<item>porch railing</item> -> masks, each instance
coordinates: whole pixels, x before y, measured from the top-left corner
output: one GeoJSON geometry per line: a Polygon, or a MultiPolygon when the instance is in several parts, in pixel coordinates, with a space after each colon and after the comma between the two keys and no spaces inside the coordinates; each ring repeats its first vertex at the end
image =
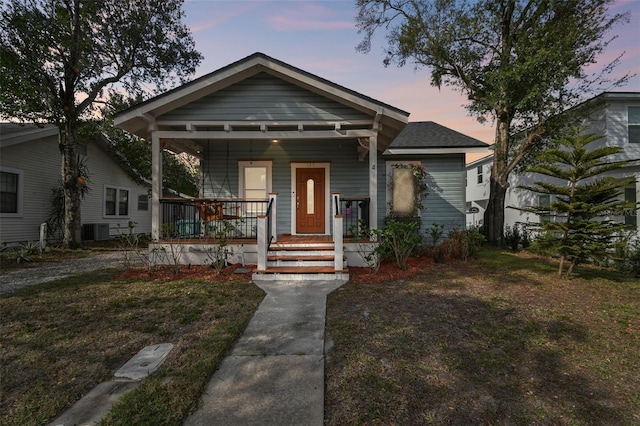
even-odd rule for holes
{"type": "Polygon", "coordinates": [[[218,238],[225,237],[229,239],[257,239],[257,218],[267,212],[269,199],[243,199],[197,198],[193,199],[179,198],[164,198],[160,200],[161,212],[161,238],[218,238]]]}
{"type": "Polygon", "coordinates": [[[362,196],[339,196],[339,208],[338,213],[342,215],[343,219],[343,233],[345,237],[356,237],[362,226],[369,228],[369,212],[370,198],[362,196]]]}

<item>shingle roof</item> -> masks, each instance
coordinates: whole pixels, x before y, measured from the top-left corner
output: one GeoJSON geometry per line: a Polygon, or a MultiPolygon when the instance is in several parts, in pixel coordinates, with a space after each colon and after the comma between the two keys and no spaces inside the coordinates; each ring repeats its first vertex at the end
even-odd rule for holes
{"type": "Polygon", "coordinates": [[[393,141],[388,149],[399,148],[466,148],[471,147],[476,148],[483,148],[489,146],[488,144],[431,121],[423,122],[410,122],[393,141]]]}

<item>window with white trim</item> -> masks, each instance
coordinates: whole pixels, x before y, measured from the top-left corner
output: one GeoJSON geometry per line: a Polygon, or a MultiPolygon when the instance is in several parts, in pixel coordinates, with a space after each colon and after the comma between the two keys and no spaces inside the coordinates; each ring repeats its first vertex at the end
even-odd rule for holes
{"type": "Polygon", "coordinates": [[[477,182],[478,184],[482,184],[483,182],[483,165],[479,165],[477,168],[477,182]]]}
{"type": "Polygon", "coordinates": [[[19,170],[4,168],[0,171],[0,214],[7,216],[19,216],[22,212],[23,182],[23,172],[19,170]]]}
{"type": "Polygon", "coordinates": [[[630,106],[628,109],[628,133],[629,143],[640,143],[640,107],[634,106],[630,106]]]}
{"type": "MultiPolygon", "coordinates": [[[[272,189],[272,162],[267,160],[259,161],[238,161],[239,177],[239,197],[250,200],[260,200],[267,199],[272,189]]],[[[247,203],[245,212],[252,214],[261,214],[265,213],[264,204],[252,203],[247,203]]]]}
{"type": "Polygon", "coordinates": [[[125,217],[129,215],[129,194],[130,192],[128,188],[110,187],[105,185],[104,198],[104,216],[125,217]]]}

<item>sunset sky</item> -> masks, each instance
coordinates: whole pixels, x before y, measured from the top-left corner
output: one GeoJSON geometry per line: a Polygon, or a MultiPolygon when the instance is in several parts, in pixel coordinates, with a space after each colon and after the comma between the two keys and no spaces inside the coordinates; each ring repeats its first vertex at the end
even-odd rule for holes
{"type": "MultiPolygon", "coordinates": [[[[186,23],[191,29],[198,49],[204,57],[195,77],[203,75],[257,52],[261,52],[274,58],[411,113],[409,121],[433,121],[488,143],[492,143],[494,134],[492,123],[481,124],[464,109],[466,99],[458,93],[446,88],[439,90],[429,85],[429,72],[425,69],[416,70],[409,64],[402,68],[392,65],[385,68],[382,63],[385,38],[380,34],[368,55],[356,52],[355,48],[362,38],[355,27],[356,1],[336,0],[296,1],[245,1],[185,0],[186,23]]],[[[628,84],[617,91],[640,91],[640,0],[619,0],[610,11],[616,13],[630,11],[632,22],[613,30],[619,37],[601,59],[602,63],[626,51],[616,72],[637,74],[628,84]]]]}

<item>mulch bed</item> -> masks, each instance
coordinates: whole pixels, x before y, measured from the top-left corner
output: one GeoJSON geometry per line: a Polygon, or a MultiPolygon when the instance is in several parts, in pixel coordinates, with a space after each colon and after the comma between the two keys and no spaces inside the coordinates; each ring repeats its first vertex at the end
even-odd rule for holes
{"type": "MultiPolygon", "coordinates": [[[[233,264],[222,269],[219,273],[209,265],[182,265],[178,267],[170,265],[159,266],[150,271],[143,269],[133,269],[125,271],[117,277],[121,279],[149,278],[157,280],[170,281],[186,279],[201,279],[231,282],[243,282],[250,281],[256,265],[249,265],[233,264]],[[250,272],[237,272],[247,270],[250,272]]],[[[369,267],[349,267],[350,282],[362,284],[372,284],[409,278],[424,272],[426,268],[434,264],[433,258],[425,257],[413,257],[408,260],[406,270],[401,270],[395,263],[389,262],[382,263],[376,275],[369,267]]]]}

